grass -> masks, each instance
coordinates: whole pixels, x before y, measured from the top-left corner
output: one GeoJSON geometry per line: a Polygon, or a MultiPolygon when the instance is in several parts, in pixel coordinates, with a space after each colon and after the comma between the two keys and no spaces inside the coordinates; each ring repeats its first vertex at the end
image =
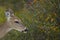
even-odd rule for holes
{"type": "Polygon", "coordinates": [[[0,7],[0,24],[1,24],[6,20],[5,17],[4,13],[5,9],[4,7],[0,7]]]}

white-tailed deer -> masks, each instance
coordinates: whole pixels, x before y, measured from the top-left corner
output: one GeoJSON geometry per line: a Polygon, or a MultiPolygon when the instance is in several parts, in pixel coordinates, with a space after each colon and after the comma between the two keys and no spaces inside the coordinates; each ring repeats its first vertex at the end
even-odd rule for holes
{"type": "Polygon", "coordinates": [[[3,23],[0,27],[0,38],[4,37],[4,35],[8,33],[10,30],[14,29],[19,31],[22,32],[26,33],[28,31],[26,27],[23,25],[22,26],[21,20],[14,15],[14,13],[10,13],[12,12],[10,10],[6,10],[5,12],[6,18],[7,19],[5,23],[3,23]]]}

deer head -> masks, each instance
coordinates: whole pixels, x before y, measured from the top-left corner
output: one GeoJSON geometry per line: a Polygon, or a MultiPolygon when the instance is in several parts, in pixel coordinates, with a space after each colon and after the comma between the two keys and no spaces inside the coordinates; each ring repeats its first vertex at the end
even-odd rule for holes
{"type": "Polygon", "coordinates": [[[22,23],[20,19],[14,15],[13,11],[11,9],[7,9],[9,10],[6,10],[5,14],[7,21],[7,22],[9,26],[9,28],[17,30],[21,32],[22,32],[26,33],[28,30],[22,23]]]}

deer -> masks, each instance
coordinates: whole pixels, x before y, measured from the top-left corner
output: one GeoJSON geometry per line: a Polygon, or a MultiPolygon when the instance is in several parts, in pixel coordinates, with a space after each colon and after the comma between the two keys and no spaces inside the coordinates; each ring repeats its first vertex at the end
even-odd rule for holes
{"type": "Polygon", "coordinates": [[[1,26],[0,24],[0,38],[3,38],[7,33],[13,29],[19,31],[20,32],[27,33],[28,29],[28,28],[23,25],[21,21],[21,19],[14,15],[13,10],[11,13],[11,10],[7,9],[4,14],[5,14],[6,20],[1,26]]]}

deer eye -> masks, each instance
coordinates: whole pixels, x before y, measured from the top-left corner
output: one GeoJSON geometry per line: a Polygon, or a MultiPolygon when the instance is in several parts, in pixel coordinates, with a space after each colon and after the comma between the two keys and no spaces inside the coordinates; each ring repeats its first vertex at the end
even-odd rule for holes
{"type": "Polygon", "coordinates": [[[17,21],[14,22],[19,24],[19,22],[17,21]]]}

